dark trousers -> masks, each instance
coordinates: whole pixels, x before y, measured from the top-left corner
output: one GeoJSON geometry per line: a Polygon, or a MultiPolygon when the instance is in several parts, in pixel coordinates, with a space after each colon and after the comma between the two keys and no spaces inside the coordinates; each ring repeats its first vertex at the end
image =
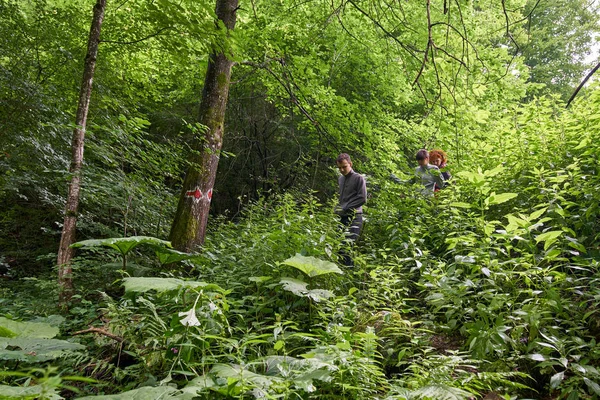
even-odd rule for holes
{"type": "Polygon", "coordinates": [[[345,215],[340,216],[340,228],[344,230],[344,243],[339,253],[343,265],[348,266],[353,266],[353,261],[349,254],[349,250],[354,244],[358,238],[362,229],[363,223],[363,217],[362,213],[355,213],[357,214],[345,215]]]}

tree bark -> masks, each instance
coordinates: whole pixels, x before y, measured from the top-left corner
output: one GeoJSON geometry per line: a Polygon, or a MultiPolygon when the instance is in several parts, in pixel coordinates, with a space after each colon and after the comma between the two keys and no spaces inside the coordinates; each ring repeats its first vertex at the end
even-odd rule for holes
{"type": "MultiPolygon", "coordinates": [[[[224,120],[230,83],[231,71],[233,63],[222,50],[214,48],[210,57],[206,74],[200,107],[199,120],[207,129],[202,140],[196,141],[193,150],[188,158],[189,164],[184,181],[174,221],[171,228],[170,237],[172,244],[176,249],[188,252],[203,244],[205,236],[213,189],[222,145],[224,129],[224,120]]],[[[216,16],[228,30],[233,30],[236,22],[236,13],[238,6],[238,0],[216,0],[216,16]]]]}
{"type": "Polygon", "coordinates": [[[65,215],[57,259],[58,271],[58,281],[60,289],[60,303],[64,306],[70,300],[73,290],[71,261],[75,251],[70,247],[76,240],[76,226],[78,210],[84,149],[84,142],[87,117],[91,95],[92,85],[100,38],[101,26],[103,21],[106,4],[106,0],[97,0],[93,13],[93,17],[88,42],[87,52],[84,64],[83,76],[76,115],[76,126],[73,132],[71,147],[72,147],[72,157],[70,168],[71,179],[69,185],[65,209],[65,215]]]}

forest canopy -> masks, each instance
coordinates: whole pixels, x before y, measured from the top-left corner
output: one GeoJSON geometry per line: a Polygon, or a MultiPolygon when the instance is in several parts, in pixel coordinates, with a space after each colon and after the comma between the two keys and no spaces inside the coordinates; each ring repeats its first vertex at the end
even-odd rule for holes
{"type": "Polygon", "coordinates": [[[0,0],[0,203],[0,399],[134,398],[547,399],[591,399],[600,396],[598,290],[598,241],[600,92],[593,76],[571,100],[579,84],[598,64],[599,4],[594,0],[422,0],[174,0],[0,0]],[[354,170],[365,177],[368,194],[363,231],[351,251],[354,267],[342,266],[343,236],[334,210],[338,200],[337,155],[350,153],[354,170]],[[449,185],[429,198],[412,182],[418,149],[442,149],[448,154],[449,185]],[[68,219],[73,222],[73,237],[63,246],[68,219]],[[62,246],[69,249],[68,261],[59,261],[62,246]]]}

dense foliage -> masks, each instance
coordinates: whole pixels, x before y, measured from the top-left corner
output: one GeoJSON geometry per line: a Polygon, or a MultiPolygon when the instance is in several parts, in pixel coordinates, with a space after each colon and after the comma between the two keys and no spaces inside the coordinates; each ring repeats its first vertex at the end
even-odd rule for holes
{"type": "Polygon", "coordinates": [[[206,1],[131,1],[107,6],[88,125],[77,256],[73,265],[76,294],[68,311],[57,308],[58,289],[53,270],[68,179],[69,142],[92,4],[87,1],[0,1],[0,200],[5,206],[0,213],[0,399],[110,398],[469,399],[591,399],[600,396],[598,232],[600,90],[592,85],[567,111],[560,99],[575,85],[597,25],[592,2],[564,2],[482,1],[431,2],[254,0],[241,5],[236,29],[228,40],[214,25],[214,3],[206,1]],[[207,241],[197,254],[180,253],[166,242],[191,140],[204,128],[195,122],[209,48],[227,40],[235,55],[226,130],[207,241]],[[336,182],[333,160],[341,150],[352,154],[356,171],[367,174],[369,194],[364,232],[353,251],[354,268],[337,266],[342,236],[334,213],[336,182]],[[413,153],[421,147],[442,147],[450,154],[451,185],[431,198],[424,198],[416,186],[396,183],[389,175],[410,178],[413,153]]]}

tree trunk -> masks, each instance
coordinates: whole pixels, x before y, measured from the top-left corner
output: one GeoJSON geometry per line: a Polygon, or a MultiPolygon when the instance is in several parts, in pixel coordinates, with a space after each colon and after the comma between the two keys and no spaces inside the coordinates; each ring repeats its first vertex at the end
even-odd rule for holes
{"type": "Polygon", "coordinates": [[[60,303],[64,306],[70,300],[73,288],[71,260],[75,251],[69,246],[75,242],[76,236],[76,225],[77,221],[83,159],[85,130],[92,88],[92,84],[99,44],[101,27],[103,21],[106,4],[106,0],[97,0],[93,13],[93,17],[88,42],[87,54],[85,59],[83,76],[76,115],[76,126],[73,132],[72,141],[72,159],[70,167],[71,180],[69,184],[64,221],[57,260],[58,270],[58,281],[60,288],[60,303]]]}
{"type": "MultiPolygon", "coordinates": [[[[214,185],[222,143],[224,128],[224,120],[229,90],[231,71],[233,63],[220,49],[213,49],[208,65],[202,96],[199,115],[200,121],[207,129],[202,140],[197,141],[188,159],[189,165],[185,178],[177,210],[170,234],[170,240],[176,249],[188,252],[203,244],[204,240],[214,185]]],[[[216,15],[229,31],[235,28],[238,0],[216,0],[216,15]]]]}

